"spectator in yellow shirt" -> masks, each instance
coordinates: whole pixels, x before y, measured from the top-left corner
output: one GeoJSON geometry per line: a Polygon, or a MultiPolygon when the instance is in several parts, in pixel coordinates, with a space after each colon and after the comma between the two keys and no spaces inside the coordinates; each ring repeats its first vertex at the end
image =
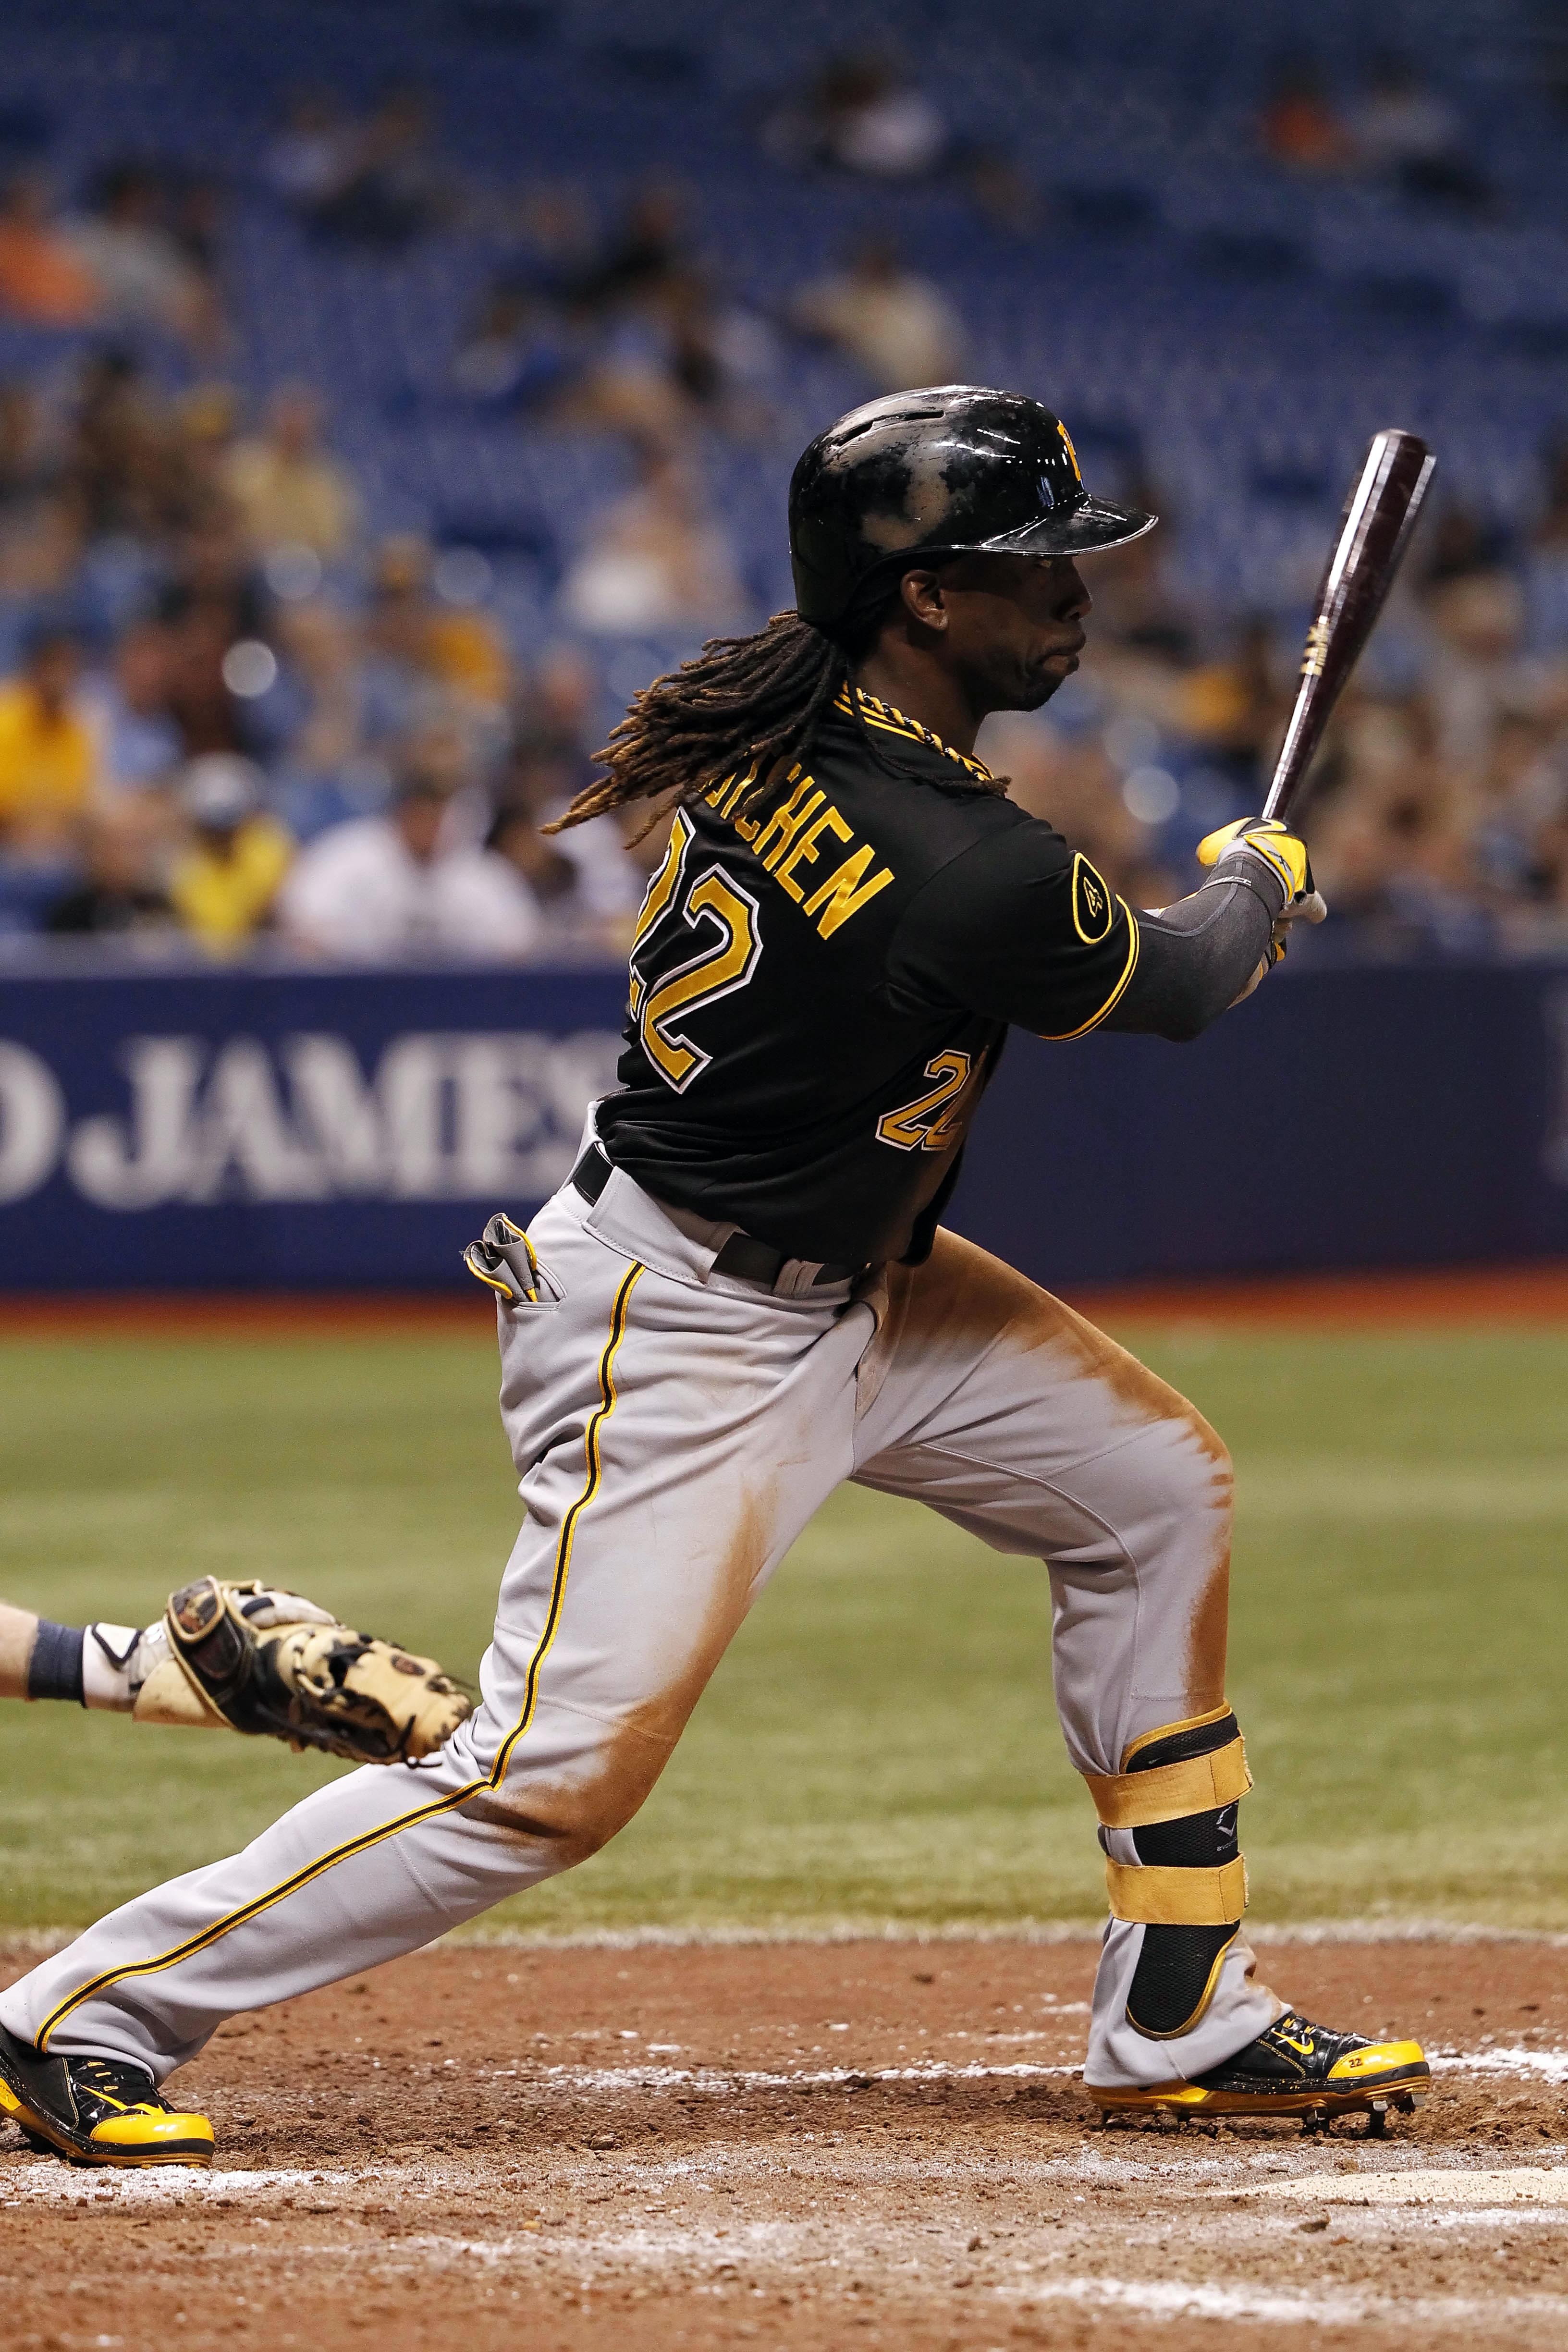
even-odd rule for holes
{"type": "Polygon", "coordinates": [[[21,675],[0,687],[0,847],[23,854],[53,852],[68,843],[78,831],[93,787],[96,766],[94,736],[73,699],[81,663],[80,643],[70,629],[47,622],[37,625],[27,639],[21,675]]]}
{"type": "Polygon", "coordinates": [[[227,484],[253,546],[262,554],[285,546],[304,547],[326,562],[344,553],[358,533],[360,504],[347,470],[321,446],[321,401],[309,387],[296,384],[283,387],[272,398],[263,436],[240,441],[227,456],[227,484]]]}
{"type": "Polygon", "coordinates": [[[211,753],[190,761],[179,788],[179,803],[190,828],[189,845],[174,863],[168,895],[184,927],[216,955],[234,954],[271,920],[277,893],[294,858],[295,843],[287,829],[261,808],[262,774],[249,761],[228,753],[211,753]]]}
{"type": "Polygon", "coordinates": [[[432,593],[433,563],[430,545],[417,535],[399,533],[383,540],[374,554],[366,635],[371,651],[465,698],[469,703],[498,709],[504,706],[510,686],[510,658],[504,643],[489,616],[474,608],[439,604],[432,593]]]}

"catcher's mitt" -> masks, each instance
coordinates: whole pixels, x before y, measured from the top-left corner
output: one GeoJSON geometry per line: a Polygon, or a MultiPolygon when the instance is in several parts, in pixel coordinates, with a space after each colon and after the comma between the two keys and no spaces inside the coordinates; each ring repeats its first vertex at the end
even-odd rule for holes
{"type": "Polygon", "coordinates": [[[342,1625],[318,1605],[292,1593],[254,1582],[234,1583],[206,1576],[172,1594],[161,1630],[168,1649],[141,1684],[132,1712],[141,1722],[217,1725],[281,1738],[299,1750],[310,1747],[363,1764],[416,1760],[437,1749],[471,1711],[471,1700],[435,1662],[342,1625]]]}

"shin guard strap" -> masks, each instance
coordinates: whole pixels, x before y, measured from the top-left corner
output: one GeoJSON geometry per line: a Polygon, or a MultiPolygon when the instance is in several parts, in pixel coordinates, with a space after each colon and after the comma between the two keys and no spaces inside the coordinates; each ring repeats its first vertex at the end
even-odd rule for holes
{"type": "Polygon", "coordinates": [[[1222,1808],[1243,1798],[1253,1785],[1247,1764],[1243,1739],[1237,1735],[1211,1753],[1163,1764],[1142,1771],[1083,1776],[1095,1803],[1102,1827],[1135,1830],[1222,1808]]]}
{"type": "Polygon", "coordinates": [[[1235,1926],[1245,1913],[1247,1896],[1245,1864],[1239,1856],[1217,1868],[1134,1866],[1107,1860],[1106,1870],[1110,1907],[1114,1918],[1127,1922],[1171,1926],[1235,1926]]]}

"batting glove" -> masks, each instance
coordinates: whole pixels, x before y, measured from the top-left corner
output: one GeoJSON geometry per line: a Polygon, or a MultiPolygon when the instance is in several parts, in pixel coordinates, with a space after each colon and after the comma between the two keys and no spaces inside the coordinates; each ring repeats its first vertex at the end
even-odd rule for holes
{"type": "Polygon", "coordinates": [[[1206,835],[1195,853],[1201,865],[1216,868],[1215,879],[1245,878],[1245,861],[1258,859],[1279,885],[1284,898],[1278,919],[1286,923],[1300,919],[1315,924],[1323,920],[1329,910],[1315,887],[1306,844],[1279,819],[1238,819],[1206,835]],[[1233,869],[1229,875],[1219,870],[1224,865],[1233,869]]]}

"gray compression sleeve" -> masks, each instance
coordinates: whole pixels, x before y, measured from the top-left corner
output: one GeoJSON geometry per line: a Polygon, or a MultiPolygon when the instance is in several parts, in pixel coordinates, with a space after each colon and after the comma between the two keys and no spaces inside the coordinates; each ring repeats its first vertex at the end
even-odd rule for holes
{"type": "Polygon", "coordinates": [[[1193,1040],[1237,998],[1268,950],[1275,918],[1273,877],[1249,875],[1218,878],[1161,911],[1139,913],[1140,950],[1131,980],[1102,1025],[1107,1029],[1153,1034],[1173,1041],[1193,1040]]]}

